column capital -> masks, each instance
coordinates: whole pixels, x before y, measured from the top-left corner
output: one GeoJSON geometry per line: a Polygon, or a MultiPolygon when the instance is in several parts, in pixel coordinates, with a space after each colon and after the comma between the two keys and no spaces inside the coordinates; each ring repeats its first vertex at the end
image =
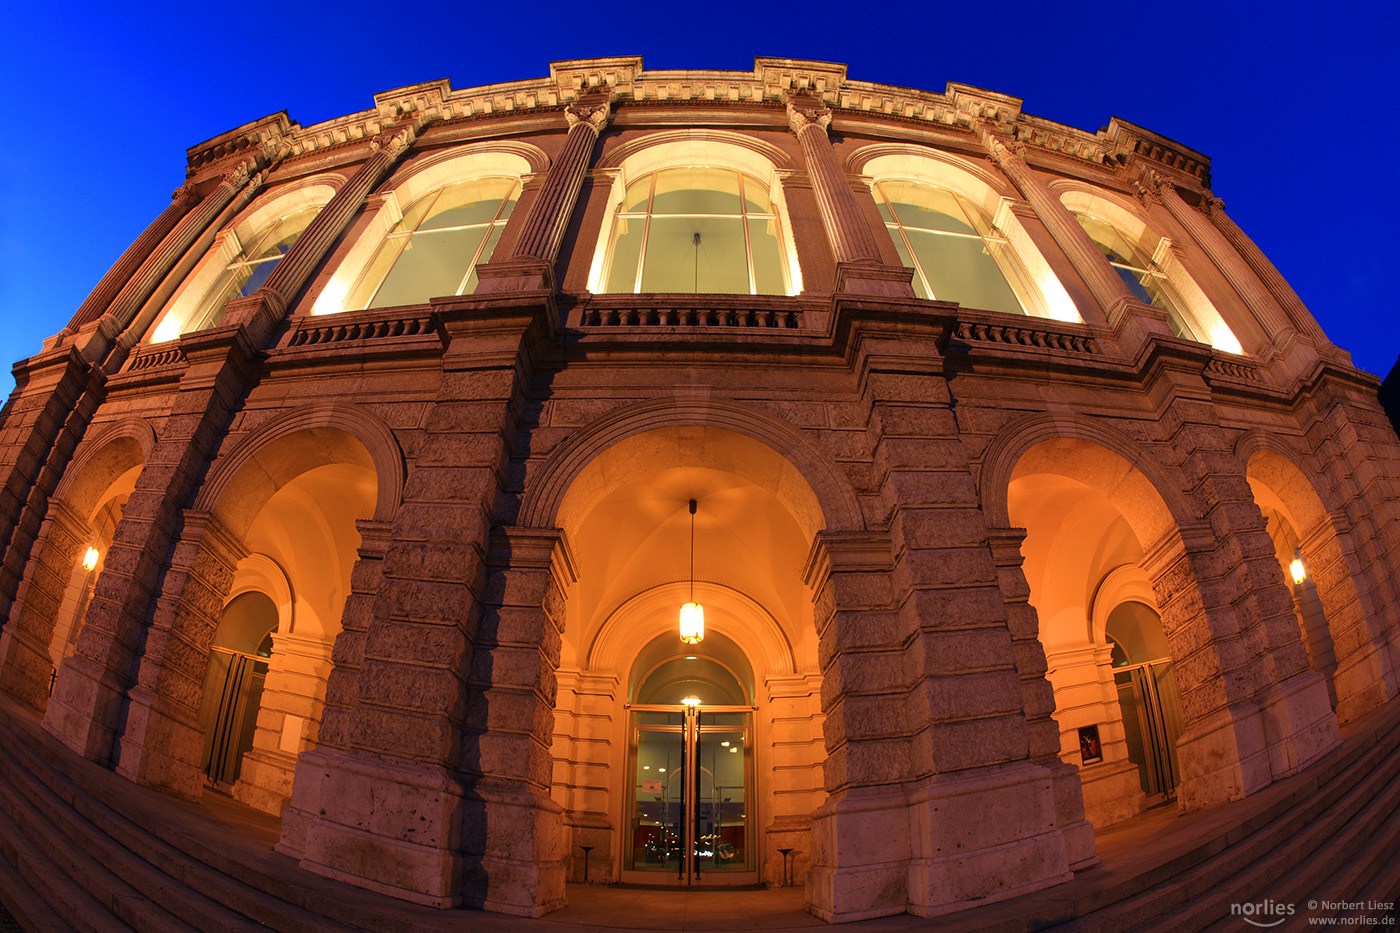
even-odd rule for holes
{"type": "Polygon", "coordinates": [[[826,134],[832,121],[831,109],[818,99],[796,96],[786,96],[784,99],[789,125],[795,135],[800,135],[803,130],[811,126],[817,126],[826,134]]]}
{"type": "Polygon", "coordinates": [[[606,95],[591,95],[566,106],[564,115],[570,129],[579,124],[585,124],[593,129],[596,133],[600,133],[610,122],[612,117],[611,104],[611,97],[606,95]]]}

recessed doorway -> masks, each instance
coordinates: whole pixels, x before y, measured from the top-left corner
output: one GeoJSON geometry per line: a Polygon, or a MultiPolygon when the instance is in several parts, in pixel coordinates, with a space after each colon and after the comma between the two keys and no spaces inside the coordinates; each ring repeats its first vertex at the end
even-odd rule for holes
{"type": "Polygon", "coordinates": [[[715,658],[694,654],[667,658],[644,675],[629,707],[629,748],[625,847],[621,880],[633,883],[688,886],[754,884],[759,879],[754,827],[758,825],[755,813],[753,707],[739,675],[715,658]]]}

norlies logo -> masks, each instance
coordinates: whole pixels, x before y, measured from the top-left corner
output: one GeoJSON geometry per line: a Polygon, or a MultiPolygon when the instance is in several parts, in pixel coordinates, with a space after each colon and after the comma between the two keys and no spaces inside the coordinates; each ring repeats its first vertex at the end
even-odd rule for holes
{"type": "Polygon", "coordinates": [[[1240,904],[1236,903],[1231,905],[1231,915],[1241,917],[1247,922],[1257,927],[1266,928],[1278,926],[1295,913],[1295,907],[1292,903],[1286,904],[1268,899],[1261,902],[1240,904]]]}

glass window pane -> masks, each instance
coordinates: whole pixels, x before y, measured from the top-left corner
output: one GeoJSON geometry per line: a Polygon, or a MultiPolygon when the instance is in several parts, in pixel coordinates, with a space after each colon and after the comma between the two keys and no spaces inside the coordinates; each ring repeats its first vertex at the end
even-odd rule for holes
{"type": "Polygon", "coordinates": [[[1138,272],[1127,267],[1114,263],[1113,267],[1117,273],[1134,297],[1148,305],[1156,305],[1153,297],[1144,286],[1138,272]]]}
{"type": "Polygon", "coordinates": [[[766,187],[756,179],[747,175],[742,178],[744,196],[745,210],[750,213],[760,213],[769,214],[773,213],[772,203],[766,187]]]}
{"type": "Polygon", "coordinates": [[[636,276],[642,241],[642,235],[645,228],[645,219],[620,217],[617,219],[609,273],[605,289],[608,293],[630,293],[636,291],[636,276]]]}
{"type": "Polygon", "coordinates": [[[625,212],[643,212],[647,210],[651,189],[652,176],[648,175],[628,185],[626,189],[620,209],[625,212]]]}
{"type": "Polygon", "coordinates": [[[746,294],[750,292],[746,249],[741,219],[734,217],[667,217],[653,216],[648,234],[641,288],[641,292],[704,293],[746,294]]]}
{"type": "Polygon", "coordinates": [[[418,229],[423,230],[465,225],[489,223],[495,218],[503,200],[513,193],[516,183],[512,178],[484,178],[452,185],[443,189],[427,218],[420,223],[418,229]]]}
{"type": "Polygon", "coordinates": [[[368,307],[375,308],[424,303],[433,297],[454,295],[486,232],[481,226],[462,230],[427,232],[414,234],[368,307]]]}
{"type": "Polygon", "coordinates": [[[1098,247],[1111,261],[1143,269],[1150,267],[1151,263],[1150,259],[1124,237],[1112,226],[1094,217],[1084,214],[1075,214],[1076,218],[1098,247]]]}
{"type": "Polygon", "coordinates": [[[664,170],[657,173],[655,193],[652,206],[652,214],[713,214],[740,215],[739,182],[737,172],[708,168],[681,168],[664,170]]]}
{"type": "Polygon", "coordinates": [[[957,302],[969,308],[1015,313],[1025,313],[993,258],[988,255],[982,240],[911,230],[908,235],[936,299],[957,302]]]}
{"type": "Polygon", "coordinates": [[[245,266],[238,277],[244,279],[240,287],[236,287],[236,294],[240,297],[246,297],[261,287],[276,267],[280,260],[290,248],[290,244],[282,244],[275,248],[279,251],[273,257],[245,266]]]}
{"type": "Polygon", "coordinates": [[[912,280],[912,286],[916,296],[921,299],[927,300],[931,298],[915,259],[911,254],[898,227],[893,225],[888,227],[890,235],[902,264],[907,267],[915,270],[912,280]]]}
{"type": "Polygon", "coordinates": [[[777,221],[770,219],[749,219],[748,223],[756,294],[785,294],[787,290],[783,267],[780,242],[777,233],[777,221]]]}
{"type": "Polygon", "coordinates": [[[887,199],[891,202],[894,214],[905,227],[929,230],[940,230],[971,235],[979,233],[967,220],[967,215],[955,195],[945,189],[903,181],[889,181],[881,184],[881,189],[887,199]]]}

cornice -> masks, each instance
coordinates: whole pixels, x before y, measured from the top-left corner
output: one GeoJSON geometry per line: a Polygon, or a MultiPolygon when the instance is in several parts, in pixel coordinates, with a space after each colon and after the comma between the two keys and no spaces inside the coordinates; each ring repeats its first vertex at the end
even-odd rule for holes
{"type": "Polygon", "coordinates": [[[526,113],[544,116],[587,97],[605,97],[612,105],[632,104],[634,120],[650,105],[737,104],[775,106],[797,95],[819,101],[828,108],[837,124],[856,115],[965,133],[985,126],[1032,149],[1110,168],[1140,161],[1195,189],[1209,185],[1209,158],[1194,150],[1115,116],[1104,129],[1090,132],[1023,113],[1023,99],[950,81],[942,93],[848,79],[845,64],[779,58],[757,58],[752,72],[689,70],[645,71],[639,56],[552,62],[548,76],[456,90],[446,78],[375,94],[373,108],[304,127],[277,114],[235,129],[189,149],[191,174],[205,174],[204,166],[257,150],[267,159],[333,149],[378,136],[389,127],[408,121],[421,125],[526,113]]]}

